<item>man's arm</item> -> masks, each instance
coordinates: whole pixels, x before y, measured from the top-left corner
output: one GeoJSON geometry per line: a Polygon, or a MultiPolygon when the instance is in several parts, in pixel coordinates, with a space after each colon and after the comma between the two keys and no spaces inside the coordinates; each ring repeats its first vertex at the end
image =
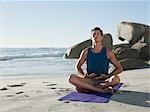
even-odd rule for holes
{"type": "Polygon", "coordinates": [[[115,67],[115,68],[109,75],[108,73],[108,78],[114,75],[116,75],[122,72],[123,70],[122,66],[121,65],[117,59],[116,58],[114,54],[111,50],[108,50],[107,52],[107,56],[111,62],[115,67]]]}
{"type": "Polygon", "coordinates": [[[80,55],[79,59],[78,59],[76,64],[75,67],[80,74],[83,75],[85,74],[82,68],[81,67],[85,61],[87,56],[87,51],[88,49],[87,48],[83,50],[80,55]]]}

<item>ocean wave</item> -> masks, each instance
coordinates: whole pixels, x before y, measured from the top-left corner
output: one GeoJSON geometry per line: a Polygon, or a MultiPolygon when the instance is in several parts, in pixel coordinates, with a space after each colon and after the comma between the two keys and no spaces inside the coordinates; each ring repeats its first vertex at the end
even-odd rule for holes
{"type": "Polygon", "coordinates": [[[0,61],[6,61],[15,59],[19,59],[30,58],[40,58],[53,57],[63,57],[64,53],[56,52],[54,53],[45,53],[31,54],[24,54],[14,55],[4,56],[0,56],[0,61]]]}

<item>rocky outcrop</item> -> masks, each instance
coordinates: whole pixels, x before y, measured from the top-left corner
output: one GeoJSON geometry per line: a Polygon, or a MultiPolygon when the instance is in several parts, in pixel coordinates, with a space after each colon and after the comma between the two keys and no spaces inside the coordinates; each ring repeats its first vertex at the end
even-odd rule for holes
{"type": "Polygon", "coordinates": [[[118,45],[120,44],[114,45],[113,50],[116,56],[120,62],[121,62],[124,69],[125,70],[139,68],[144,66],[144,67],[148,66],[147,60],[148,62],[150,58],[150,39],[150,26],[138,23],[125,22],[121,22],[118,26],[118,38],[123,41],[125,40],[128,41],[128,44],[124,45],[125,44],[118,45]],[[117,46],[119,47],[116,47],[117,46]]]}

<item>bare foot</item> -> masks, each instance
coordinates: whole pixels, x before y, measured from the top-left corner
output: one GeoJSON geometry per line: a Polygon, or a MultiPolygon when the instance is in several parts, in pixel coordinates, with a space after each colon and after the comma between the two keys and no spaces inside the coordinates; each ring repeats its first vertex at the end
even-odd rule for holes
{"type": "Polygon", "coordinates": [[[97,85],[99,86],[95,86],[102,89],[110,87],[107,85],[97,85]]]}
{"type": "Polygon", "coordinates": [[[113,94],[114,93],[113,90],[114,89],[106,88],[104,90],[105,93],[109,93],[113,94]]]}
{"type": "Polygon", "coordinates": [[[108,84],[104,83],[100,83],[97,87],[102,89],[112,87],[108,84]]]}
{"type": "Polygon", "coordinates": [[[113,94],[114,93],[113,89],[107,88],[103,89],[100,89],[99,92],[102,93],[109,93],[113,94]]]}

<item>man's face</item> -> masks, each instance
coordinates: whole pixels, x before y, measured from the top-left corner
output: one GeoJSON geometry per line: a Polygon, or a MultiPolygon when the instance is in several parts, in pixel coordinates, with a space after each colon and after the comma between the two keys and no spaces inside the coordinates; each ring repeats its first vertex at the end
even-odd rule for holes
{"type": "Polygon", "coordinates": [[[99,42],[97,41],[102,41],[103,37],[101,34],[102,33],[98,30],[94,30],[92,33],[92,41],[99,42]]]}

